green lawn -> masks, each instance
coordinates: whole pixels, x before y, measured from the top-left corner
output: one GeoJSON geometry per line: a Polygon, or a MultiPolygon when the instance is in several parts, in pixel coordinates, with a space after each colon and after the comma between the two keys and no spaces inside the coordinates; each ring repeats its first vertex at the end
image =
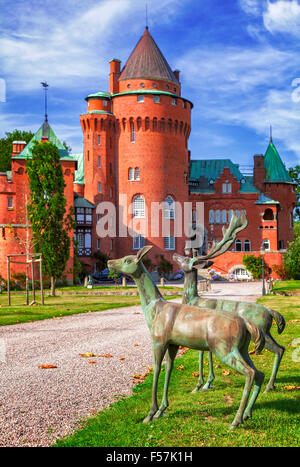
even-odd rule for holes
{"type": "MultiPolygon", "coordinates": [[[[190,393],[196,383],[196,378],[192,373],[198,371],[198,353],[190,350],[176,360],[170,386],[169,399],[170,404],[165,417],[147,424],[141,423],[150,408],[151,396],[152,373],[143,382],[135,386],[133,396],[123,397],[117,402],[91,419],[82,422],[81,429],[65,440],[58,440],[56,446],[157,447],[230,446],[243,446],[264,447],[271,446],[299,446],[300,440],[300,365],[296,357],[300,357],[293,341],[300,336],[300,297],[265,296],[258,301],[283,313],[286,320],[286,327],[282,335],[278,336],[276,326],[274,326],[273,335],[279,343],[287,348],[281,364],[276,385],[276,391],[268,393],[261,393],[255,406],[253,417],[235,430],[228,431],[237,409],[243,392],[244,378],[215,360],[215,371],[216,377],[211,390],[194,394],[190,393]],[[222,372],[229,369],[229,375],[222,372]],[[183,369],[176,369],[182,365],[183,369]]],[[[260,356],[252,355],[253,360],[258,369],[265,373],[264,387],[270,376],[274,355],[264,350],[260,356]]],[[[160,378],[159,397],[161,399],[164,371],[160,378]]],[[[208,368],[206,364],[205,369],[206,375],[208,368]]]]}
{"type": "Polygon", "coordinates": [[[282,292],[294,291],[299,290],[300,293],[300,280],[289,280],[287,281],[276,281],[274,285],[274,291],[277,292],[281,291],[282,292]]]}
{"type": "MultiPolygon", "coordinates": [[[[58,295],[54,297],[50,296],[49,293],[45,293],[45,305],[41,307],[39,293],[36,294],[37,305],[30,306],[26,306],[26,298],[24,293],[11,294],[11,306],[8,306],[8,301],[7,294],[4,293],[0,295],[0,326],[21,323],[31,321],[40,320],[63,316],[89,312],[102,311],[109,309],[136,305],[140,304],[140,300],[139,296],[89,295],[58,295]]],[[[168,299],[175,297],[173,296],[167,296],[168,299]]]]}

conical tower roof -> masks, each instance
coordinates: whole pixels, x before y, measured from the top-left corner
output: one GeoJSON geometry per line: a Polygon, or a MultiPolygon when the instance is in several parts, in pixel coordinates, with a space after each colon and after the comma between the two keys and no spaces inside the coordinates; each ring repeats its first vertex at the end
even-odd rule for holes
{"type": "Polygon", "coordinates": [[[276,182],[291,183],[293,182],[284,164],[281,159],[281,158],[272,141],[271,140],[267,149],[266,153],[264,157],[264,166],[266,171],[265,180],[267,182],[276,182]]]}
{"type": "Polygon", "coordinates": [[[125,80],[137,78],[145,79],[162,80],[170,81],[179,84],[178,81],[162,53],[149,32],[148,27],[146,27],[145,31],[128,59],[121,73],[119,80],[125,80]]]}

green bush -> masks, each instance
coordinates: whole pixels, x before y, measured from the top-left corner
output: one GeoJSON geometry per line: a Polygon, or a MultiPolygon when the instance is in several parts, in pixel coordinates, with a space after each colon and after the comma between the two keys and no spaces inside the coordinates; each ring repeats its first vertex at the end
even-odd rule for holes
{"type": "MultiPolygon", "coordinates": [[[[246,268],[252,275],[253,279],[260,279],[262,276],[262,257],[260,256],[256,257],[256,256],[249,255],[245,255],[243,258],[243,263],[246,268]]],[[[265,264],[265,274],[268,270],[265,264]]]]}
{"type": "Polygon", "coordinates": [[[297,237],[294,242],[289,243],[289,245],[286,253],[284,256],[284,261],[283,259],[284,266],[287,272],[290,279],[299,280],[300,280],[300,237],[297,237]]]}

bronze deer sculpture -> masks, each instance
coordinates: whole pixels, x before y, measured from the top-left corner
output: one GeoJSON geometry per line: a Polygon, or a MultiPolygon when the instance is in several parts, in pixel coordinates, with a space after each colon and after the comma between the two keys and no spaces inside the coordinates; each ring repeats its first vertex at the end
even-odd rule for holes
{"type": "Polygon", "coordinates": [[[126,256],[122,258],[108,261],[109,269],[130,275],[136,283],[140,296],[141,304],[152,339],[153,361],[153,373],[152,406],[144,422],[161,417],[168,406],[168,389],[174,362],[179,346],[183,346],[198,350],[208,350],[212,352],[225,364],[243,374],[246,378],[244,390],[239,408],[231,425],[231,430],[252,416],[252,409],[259,393],[265,375],[257,370],[248,354],[248,348],[251,336],[255,343],[256,353],[260,352],[264,345],[264,336],[258,327],[236,315],[224,312],[220,313],[213,310],[201,310],[197,307],[166,301],[162,296],[143,264],[142,259],[152,246],[145,246],[135,255],[126,256]],[[166,353],[166,372],[162,403],[159,408],[157,401],[157,387],[162,361],[166,353]],[[248,399],[254,382],[252,397],[248,399]]]}
{"type": "MultiPolygon", "coordinates": [[[[237,232],[243,229],[247,223],[246,219],[242,215],[239,219],[234,215],[227,230],[223,229],[223,237],[222,241],[212,247],[211,251],[205,256],[195,257],[181,256],[177,254],[172,255],[174,260],[185,273],[183,298],[182,303],[198,307],[203,310],[212,309],[218,312],[238,313],[243,318],[245,318],[260,328],[263,332],[265,336],[265,348],[275,354],[274,362],[271,376],[264,392],[274,389],[274,385],[279,367],[285,348],[281,346],[275,341],[270,332],[273,319],[275,320],[278,329],[278,333],[281,334],[285,326],[285,321],[282,315],[275,311],[258,304],[219,299],[203,298],[197,294],[197,266],[203,269],[210,267],[213,263],[211,260],[227,251],[234,241],[237,232]]],[[[209,354],[209,375],[207,381],[203,387],[203,351],[199,351],[199,377],[197,385],[193,392],[209,389],[211,383],[214,379],[212,356],[211,351],[209,354]]]]}

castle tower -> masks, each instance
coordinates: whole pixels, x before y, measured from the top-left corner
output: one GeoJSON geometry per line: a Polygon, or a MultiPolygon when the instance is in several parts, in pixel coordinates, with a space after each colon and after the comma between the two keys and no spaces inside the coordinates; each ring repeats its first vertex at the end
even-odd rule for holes
{"type": "Polygon", "coordinates": [[[174,202],[181,203],[188,202],[188,140],[191,129],[191,115],[192,103],[182,97],[178,71],[173,72],[151,35],[147,27],[121,72],[119,60],[111,60],[110,87],[113,110],[117,123],[116,146],[116,167],[118,179],[118,201],[121,228],[131,226],[134,237],[119,238],[116,253],[119,257],[133,252],[145,244],[154,245],[152,252],[153,259],[157,254],[162,254],[171,261],[174,251],[183,252],[185,241],[182,222],[182,235],[174,238],[175,219],[179,221],[179,214],[174,211],[174,202]],[[169,208],[160,213],[160,225],[150,225],[154,218],[152,203],[162,203],[167,199],[169,208]],[[162,230],[162,218],[170,218],[170,235],[165,236],[162,230]],[[142,233],[144,227],[147,233],[142,233]]]}

